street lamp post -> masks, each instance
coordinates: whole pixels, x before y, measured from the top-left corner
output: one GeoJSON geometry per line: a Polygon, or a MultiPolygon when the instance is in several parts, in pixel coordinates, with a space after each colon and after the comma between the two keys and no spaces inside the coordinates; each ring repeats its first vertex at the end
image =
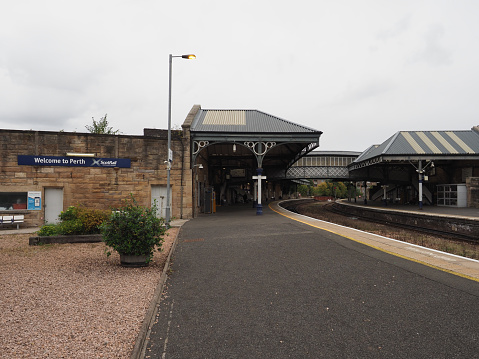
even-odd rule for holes
{"type": "Polygon", "coordinates": [[[175,56],[169,53],[169,89],[168,112],[168,132],[167,155],[167,193],[166,214],[165,219],[166,223],[169,223],[171,219],[170,189],[170,178],[171,164],[173,160],[173,155],[171,149],[171,101],[172,79],[172,58],[176,57],[180,57],[186,59],[194,59],[197,57],[192,54],[175,56]]]}

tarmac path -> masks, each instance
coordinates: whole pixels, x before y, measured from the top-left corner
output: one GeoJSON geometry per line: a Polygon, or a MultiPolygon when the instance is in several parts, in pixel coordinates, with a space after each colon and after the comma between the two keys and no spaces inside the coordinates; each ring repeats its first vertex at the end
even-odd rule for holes
{"type": "Polygon", "coordinates": [[[183,224],[169,275],[159,307],[158,317],[149,334],[145,358],[434,358],[479,358],[479,282],[468,276],[458,276],[446,271],[382,251],[342,235],[318,228],[281,215],[264,206],[263,216],[256,216],[254,208],[245,207],[223,208],[213,215],[204,215],[183,224]]]}

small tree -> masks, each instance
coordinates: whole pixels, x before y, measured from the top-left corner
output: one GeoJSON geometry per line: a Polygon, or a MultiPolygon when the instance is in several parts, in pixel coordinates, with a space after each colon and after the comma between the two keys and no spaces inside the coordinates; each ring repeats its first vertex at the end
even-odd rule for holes
{"type": "Polygon", "coordinates": [[[323,196],[330,196],[331,194],[331,189],[328,182],[321,182],[318,186],[318,195],[323,196]]]}
{"type": "Polygon", "coordinates": [[[112,127],[108,127],[107,114],[105,114],[105,116],[101,118],[98,122],[92,117],[93,122],[92,126],[86,125],[85,127],[90,133],[101,134],[111,134],[115,135],[120,133],[119,129],[114,131],[112,127]]]}

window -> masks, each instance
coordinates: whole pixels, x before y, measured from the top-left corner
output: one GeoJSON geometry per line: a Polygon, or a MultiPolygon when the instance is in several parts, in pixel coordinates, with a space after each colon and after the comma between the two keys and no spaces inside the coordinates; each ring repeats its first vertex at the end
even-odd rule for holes
{"type": "Polygon", "coordinates": [[[0,192],[0,210],[10,210],[27,209],[27,192],[0,192]]]}
{"type": "Polygon", "coordinates": [[[466,185],[462,184],[446,184],[442,185],[437,185],[437,206],[448,206],[467,207],[467,194],[466,185]]]}

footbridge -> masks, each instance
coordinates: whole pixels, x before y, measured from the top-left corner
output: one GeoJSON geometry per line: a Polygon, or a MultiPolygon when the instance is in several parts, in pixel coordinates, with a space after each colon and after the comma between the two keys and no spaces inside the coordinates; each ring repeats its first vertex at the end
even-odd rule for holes
{"type": "Polygon", "coordinates": [[[268,174],[270,179],[288,179],[292,180],[307,179],[322,179],[345,180],[349,180],[349,172],[347,166],[353,162],[362,152],[342,151],[313,151],[301,158],[285,171],[279,171],[268,174]]]}

